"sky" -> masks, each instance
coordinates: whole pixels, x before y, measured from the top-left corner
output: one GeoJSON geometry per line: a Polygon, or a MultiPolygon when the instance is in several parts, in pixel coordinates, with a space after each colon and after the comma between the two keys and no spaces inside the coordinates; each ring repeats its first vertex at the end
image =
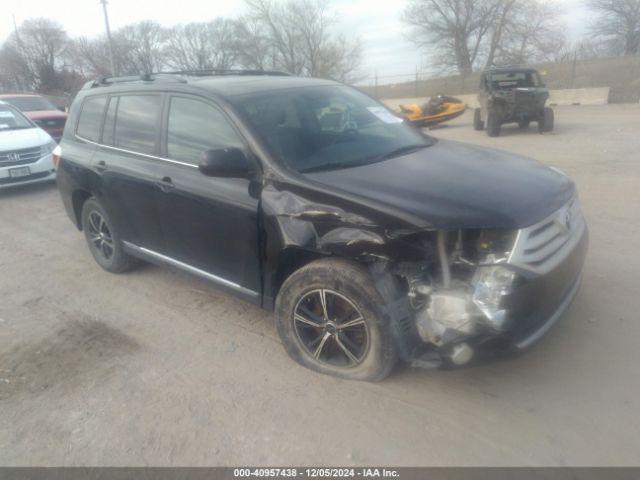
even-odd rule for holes
{"type": "MultiPolygon", "coordinates": [[[[337,28],[348,37],[359,38],[363,45],[364,55],[361,71],[362,77],[387,77],[383,83],[407,79],[415,74],[416,68],[427,73],[432,72],[427,56],[419,51],[406,37],[406,29],[400,20],[400,16],[408,0],[332,0],[331,5],[339,22],[337,28]]],[[[194,21],[208,20],[219,16],[234,17],[244,12],[244,0],[107,0],[112,31],[133,21],[154,20],[166,26],[194,21]]],[[[0,41],[4,40],[13,30],[13,13],[18,24],[28,18],[42,16],[58,21],[70,36],[95,36],[104,33],[104,23],[101,6],[98,0],[0,0],[2,11],[0,18],[0,41]]],[[[576,40],[582,36],[590,19],[589,13],[583,6],[583,0],[549,0],[562,6],[564,13],[561,19],[567,26],[567,34],[570,40],[576,40]]]]}

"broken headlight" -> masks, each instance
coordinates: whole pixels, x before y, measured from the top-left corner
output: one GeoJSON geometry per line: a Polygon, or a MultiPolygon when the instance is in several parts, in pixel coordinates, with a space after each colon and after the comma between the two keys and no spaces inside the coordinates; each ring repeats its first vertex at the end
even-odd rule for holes
{"type": "Polygon", "coordinates": [[[506,312],[502,307],[502,303],[503,297],[509,293],[516,276],[514,271],[502,266],[496,265],[494,266],[482,266],[478,267],[472,279],[473,292],[472,297],[472,301],[484,315],[488,324],[493,328],[497,330],[502,330],[506,319],[506,312]]]}
{"type": "Polygon", "coordinates": [[[506,261],[513,248],[518,231],[513,230],[491,229],[485,229],[480,232],[476,245],[480,263],[500,263],[506,261]]]}

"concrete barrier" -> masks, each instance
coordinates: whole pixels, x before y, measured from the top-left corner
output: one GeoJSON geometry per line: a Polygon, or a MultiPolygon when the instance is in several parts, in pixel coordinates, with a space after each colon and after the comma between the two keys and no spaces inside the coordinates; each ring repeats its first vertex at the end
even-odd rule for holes
{"type": "MultiPolygon", "coordinates": [[[[601,88],[591,88],[551,90],[549,104],[552,105],[603,105],[608,103],[610,87],[603,87],[601,88]]],[[[428,101],[428,97],[415,97],[409,98],[385,99],[381,100],[385,105],[394,110],[399,110],[399,105],[404,104],[422,104],[428,101]]],[[[464,94],[462,95],[452,95],[467,104],[468,108],[475,108],[479,107],[476,94],[464,94]]]]}
{"type": "Polygon", "coordinates": [[[604,87],[600,88],[585,88],[577,89],[551,90],[549,104],[552,105],[603,105],[608,104],[610,89],[609,87],[604,87]]]}

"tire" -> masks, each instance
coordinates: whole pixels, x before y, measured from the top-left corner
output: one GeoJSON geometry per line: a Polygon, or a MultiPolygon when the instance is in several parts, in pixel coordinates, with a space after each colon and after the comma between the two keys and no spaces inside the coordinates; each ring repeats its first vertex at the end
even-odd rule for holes
{"type": "Polygon", "coordinates": [[[497,113],[489,111],[487,121],[487,135],[490,137],[499,137],[501,130],[501,124],[499,116],[497,113]]]}
{"type": "Polygon", "coordinates": [[[540,133],[549,132],[553,131],[554,127],[554,110],[548,107],[545,107],[543,111],[541,119],[538,122],[538,129],[540,133]]]}
{"type": "Polygon", "coordinates": [[[474,111],[474,130],[479,131],[485,130],[484,129],[484,123],[481,118],[481,109],[479,108],[475,108],[474,111]]]}
{"type": "Polygon", "coordinates": [[[529,128],[530,124],[530,120],[528,119],[523,119],[525,120],[520,120],[518,123],[518,127],[521,129],[525,129],[529,128]]]}
{"type": "Polygon", "coordinates": [[[275,310],[277,330],[290,357],[303,366],[324,374],[352,380],[379,381],[389,374],[398,359],[387,318],[382,312],[384,303],[374,284],[369,272],[362,266],[340,259],[323,259],[311,263],[293,273],[284,283],[277,297],[275,310]],[[330,322],[326,321],[323,311],[327,311],[330,322]],[[354,324],[349,327],[342,327],[347,323],[354,324]],[[351,354],[350,358],[346,353],[345,347],[351,354]],[[322,297],[327,308],[323,309],[322,297]]]}
{"type": "Polygon", "coordinates": [[[96,262],[105,270],[114,273],[122,273],[131,269],[138,265],[139,261],[125,252],[119,236],[105,210],[96,199],[90,198],[83,205],[81,214],[82,228],[89,248],[96,262]]]}

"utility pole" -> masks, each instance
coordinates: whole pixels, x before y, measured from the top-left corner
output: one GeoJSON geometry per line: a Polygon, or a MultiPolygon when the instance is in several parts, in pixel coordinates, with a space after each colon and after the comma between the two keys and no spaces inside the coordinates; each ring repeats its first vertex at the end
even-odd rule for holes
{"type": "Polygon", "coordinates": [[[107,9],[107,0],[99,0],[102,5],[103,9],[105,25],[106,32],[108,44],[109,56],[111,72],[112,76],[116,76],[117,74],[115,67],[114,57],[113,52],[112,40],[109,23],[107,9]]]}
{"type": "Polygon", "coordinates": [[[12,14],[14,30],[15,34],[16,42],[19,54],[22,55],[22,46],[16,21],[16,19],[15,14],[12,14]]]}

